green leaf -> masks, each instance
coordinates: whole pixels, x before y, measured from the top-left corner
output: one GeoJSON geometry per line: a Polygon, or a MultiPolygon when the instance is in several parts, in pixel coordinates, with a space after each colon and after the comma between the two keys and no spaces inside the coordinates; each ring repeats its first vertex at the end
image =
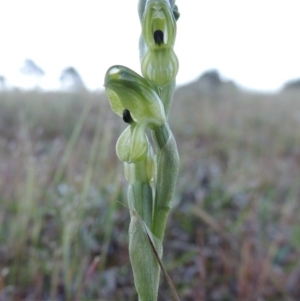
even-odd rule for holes
{"type": "Polygon", "coordinates": [[[131,211],[130,236],[130,256],[134,271],[135,277],[135,283],[141,299],[146,300],[156,300],[154,294],[157,287],[157,281],[159,278],[153,259],[155,258],[163,273],[171,289],[175,301],[180,301],[173,283],[161,260],[162,254],[162,242],[157,238],[153,234],[138,214],[133,207],[131,211]],[[152,273],[149,275],[145,269],[146,266],[152,273]],[[141,258],[145,265],[144,267],[141,263],[141,258]],[[145,281],[147,278],[148,282],[145,281]]]}

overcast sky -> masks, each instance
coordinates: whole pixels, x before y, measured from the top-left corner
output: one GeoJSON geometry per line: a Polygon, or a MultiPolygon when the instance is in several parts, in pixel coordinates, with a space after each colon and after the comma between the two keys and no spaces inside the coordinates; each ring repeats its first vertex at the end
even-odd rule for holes
{"type": "MultiPolygon", "coordinates": [[[[94,89],[102,87],[105,72],[111,65],[122,64],[139,72],[138,40],[140,32],[140,27],[137,11],[137,0],[13,0],[0,0],[0,74],[4,75],[11,84],[24,86],[31,84],[18,72],[26,58],[32,59],[47,73],[41,84],[45,87],[59,87],[58,79],[63,68],[72,66],[76,68],[89,88],[94,89]]],[[[226,78],[232,79],[244,87],[260,90],[271,90],[279,88],[289,79],[300,78],[300,44],[299,40],[300,18],[300,0],[176,0],[181,16],[177,24],[177,36],[175,50],[180,62],[180,68],[177,78],[178,85],[194,80],[207,69],[216,68],[226,78]]]]}

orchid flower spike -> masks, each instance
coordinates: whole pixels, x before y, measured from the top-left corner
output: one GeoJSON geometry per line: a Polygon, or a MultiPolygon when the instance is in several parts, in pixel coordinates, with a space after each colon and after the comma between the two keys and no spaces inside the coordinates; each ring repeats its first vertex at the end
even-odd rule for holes
{"type": "Polygon", "coordinates": [[[174,0],[139,0],[138,8],[142,31],[139,44],[141,68],[143,77],[126,67],[118,65],[113,66],[106,72],[104,85],[112,110],[124,120],[128,125],[119,138],[116,144],[116,154],[124,164],[124,173],[129,185],[127,195],[130,215],[129,238],[129,254],[139,301],[157,301],[158,290],[160,277],[160,269],[163,247],[163,239],[169,213],[171,209],[179,168],[179,157],[176,142],[167,121],[175,87],[175,78],[179,68],[178,60],[173,50],[176,36],[176,22],[180,16],[174,0]],[[151,144],[147,136],[150,131],[152,137],[151,144]]]}

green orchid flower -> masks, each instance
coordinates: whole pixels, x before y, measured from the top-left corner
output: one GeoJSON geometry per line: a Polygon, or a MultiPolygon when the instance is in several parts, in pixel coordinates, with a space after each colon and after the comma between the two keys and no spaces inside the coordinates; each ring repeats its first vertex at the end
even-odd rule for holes
{"type": "Polygon", "coordinates": [[[176,5],[174,5],[174,1],[164,0],[148,0],[147,2],[143,1],[140,2],[139,12],[140,12],[142,28],[142,36],[140,44],[142,50],[141,61],[141,68],[143,76],[149,81],[161,86],[175,80],[179,67],[179,63],[176,55],[173,49],[176,36],[176,21],[179,16],[178,10],[176,5]]]}
{"type": "Polygon", "coordinates": [[[166,118],[163,105],[158,95],[148,82],[142,77],[127,67],[121,66],[112,66],[107,72],[105,78],[105,87],[110,103],[112,110],[117,114],[122,117],[125,122],[130,124],[121,135],[118,140],[116,147],[116,151],[119,158],[122,162],[134,163],[145,159],[150,144],[146,135],[146,128],[149,127],[151,128],[160,126],[166,122],[166,118]]]}
{"type": "Polygon", "coordinates": [[[176,21],[171,8],[168,0],[149,0],[146,5],[142,21],[142,33],[146,43],[151,50],[155,49],[164,48],[169,48],[174,46],[176,35],[176,21]]]}

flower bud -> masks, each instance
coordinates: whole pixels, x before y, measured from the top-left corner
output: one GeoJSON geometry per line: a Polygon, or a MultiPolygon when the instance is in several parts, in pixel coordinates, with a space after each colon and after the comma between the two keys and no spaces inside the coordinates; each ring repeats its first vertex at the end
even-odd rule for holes
{"type": "Polygon", "coordinates": [[[126,128],[119,138],[116,145],[116,152],[118,157],[122,162],[135,163],[141,161],[147,157],[148,149],[149,142],[145,132],[145,124],[140,124],[134,123],[136,124],[132,124],[126,128]]]}
{"type": "Polygon", "coordinates": [[[148,80],[154,82],[158,85],[162,86],[174,80],[178,72],[179,67],[179,63],[177,57],[174,52],[172,48],[168,49],[156,49],[152,51],[148,51],[142,60],[141,65],[142,72],[144,77],[148,80]]]}

